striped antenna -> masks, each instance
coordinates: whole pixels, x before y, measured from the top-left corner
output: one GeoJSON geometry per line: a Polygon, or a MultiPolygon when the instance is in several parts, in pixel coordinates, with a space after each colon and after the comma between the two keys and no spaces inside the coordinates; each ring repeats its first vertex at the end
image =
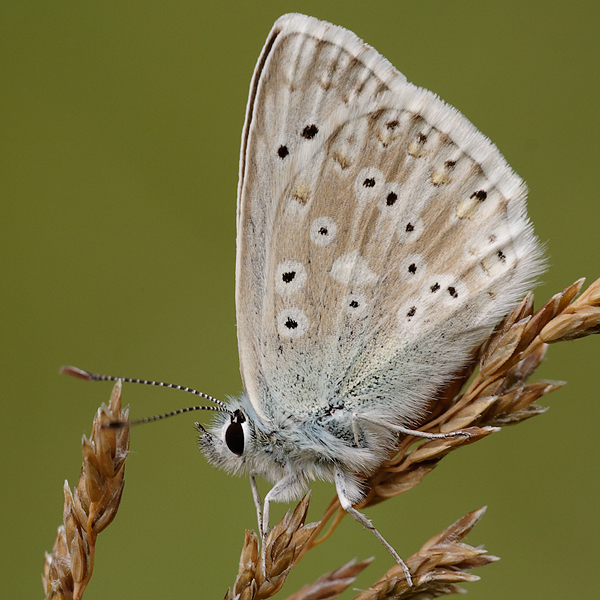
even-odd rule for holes
{"type": "MultiPolygon", "coordinates": [[[[102,428],[107,429],[117,429],[134,426],[135,425],[157,421],[181,414],[201,410],[206,410],[220,412],[226,412],[233,416],[232,412],[228,410],[226,411],[219,407],[203,406],[192,406],[179,409],[166,413],[149,417],[146,417],[128,421],[116,421],[108,422],[102,425],[102,428]]],[[[196,424],[197,427],[200,424],[196,424]]]]}
{"type": "Polygon", "coordinates": [[[225,403],[209,395],[191,388],[179,385],[163,382],[124,377],[119,377],[101,374],[92,373],[72,366],[64,366],[60,368],[60,373],[88,381],[116,381],[120,380],[124,382],[142,384],[163,387],[185,391],[193,394],[216,404],[216,406],[193,406],[184,408],[154,416],[137,419],[132,421],[107,423],[105,428],[118,428],[129,427],[133,425],[161,420],[184,413],[200,410],[206,410],[220,412],[224,412],[233,416],[232,412],[225,403]]]}

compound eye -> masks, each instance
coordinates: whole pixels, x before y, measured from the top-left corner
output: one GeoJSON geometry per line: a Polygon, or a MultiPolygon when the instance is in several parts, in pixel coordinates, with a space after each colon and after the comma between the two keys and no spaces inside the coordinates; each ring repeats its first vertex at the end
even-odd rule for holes
{"type": "Polygon", "coordinates": [[[242,456],[244,449],[244,435],[241,423],[237,422],[232,422],[227,428],[225,435],[225,441],[227,446],[231,452],[238,456],[242,456]]]}

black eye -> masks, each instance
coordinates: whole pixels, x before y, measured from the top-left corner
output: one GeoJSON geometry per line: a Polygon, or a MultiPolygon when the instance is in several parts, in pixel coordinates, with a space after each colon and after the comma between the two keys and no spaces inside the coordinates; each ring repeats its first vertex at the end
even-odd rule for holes
{"type": "Polygon", "coordinates": [[[231,452],[238,456],[242,456],[244,449],[244,435],[241,423],[237,422],[232,422],[227,428],[225,435],[225,441],[227,446],[231,452]]]}

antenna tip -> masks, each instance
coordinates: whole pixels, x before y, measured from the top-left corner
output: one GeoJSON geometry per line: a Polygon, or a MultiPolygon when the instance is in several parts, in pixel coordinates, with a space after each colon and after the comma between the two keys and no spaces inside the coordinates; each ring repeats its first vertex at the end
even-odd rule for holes
{"type": "Polygon", "coordinates": [[[108,421],[110,422],[103,423],[101,427],[101,429],[121,429],[125,428],[130,427],[131,423],[127,421],[108,421]]]}
{"type": "Polygon", "coordinates": [[[77,378],[84,380],[91,381],[93,380],[91,373],[73,366],[62,366],[59,370],[59,374],[65,374],[77,378]]]}

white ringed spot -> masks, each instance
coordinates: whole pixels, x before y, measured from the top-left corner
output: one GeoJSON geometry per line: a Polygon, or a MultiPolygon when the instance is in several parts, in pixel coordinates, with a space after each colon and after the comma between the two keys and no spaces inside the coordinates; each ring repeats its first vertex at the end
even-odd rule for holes
{"type": "Polygon", "coordinates": [[[328,246],[333,240],[334,242],[337,232],[337,225],[333,219],[329,217],[321,217],[314,220],[310,227],[310,237],[313,243],[319,246],[328,246]]]}
{"type": "Polygon", "coordinates": [[[401,263],[399,269],[400,276],[404,281],[411,282],[421,281],[427,270],[427,263],[423,256],[416,254],[412,254],[405,258],[401,263]]]}
{"type": "Polygon", "coordinates": [[[401,327],[408,323],[414,324],[420,324],[424,320],[428,313],[427,307],[423,305],[419,298],[414,297],[402,305],[398,310],[397,316],[398,322],[401,327]]]}
{"type": "Polygon", "coordinates": [[[411,217],[409,216],[405,216],[399,222],[397,232],[400,243],[410,243],[415,241],[420,237],[424,230],[423,220],[416,216],[411,217]]]}
{"type": "Polygon", "coordinates": [[[309,327],[309,320],[303,311],[295,307],[289,307],[280,311],[276,318],[277,322],[277,332],[283,337],[294,339],[299,338],[307,332],[309,327]]]}
{"type": "Polygon", "coordinates": [[[363,316],[368,312],[369,306],[366,296],[362,292],[356,291],[351,291],[346,296],[344,300],[344,309],[349,316],[358,318],[363,316]]]}
{"type": "Polygon", "coordinates": [[[307,276],[306,270],[302,264],[296,261],[284,261],[279,264],[275,271],[275,286],[278,293],[284,295],[295,293],[301,289],[306,282],[307,276]]]}
{"type": "Polygon", "coordinates": [[[378,203],[378,207],[381,213],[385,215],[393,215],[397,214],[399,209],[402,204],[401,200],[402,186],[400,183],[391,182],[385,184],[379,196],[378,203]]]}
{"type": "Polygon", "coordinates": [[[355,181],[354,186],[356,196],[360,203],[364,203],[376,200],[380,194],[385,180],[383,174],[379,169],[372,167],[361,169],[355,181]]]}
{"type": "Polygon", "coordinates": [[[422,282],[424,297],[429,304],[439,302],[448,306],[457,306],[465,302],[468,296],[468,289],[465,283],[448,274],[428,274],[422,282]]]}

